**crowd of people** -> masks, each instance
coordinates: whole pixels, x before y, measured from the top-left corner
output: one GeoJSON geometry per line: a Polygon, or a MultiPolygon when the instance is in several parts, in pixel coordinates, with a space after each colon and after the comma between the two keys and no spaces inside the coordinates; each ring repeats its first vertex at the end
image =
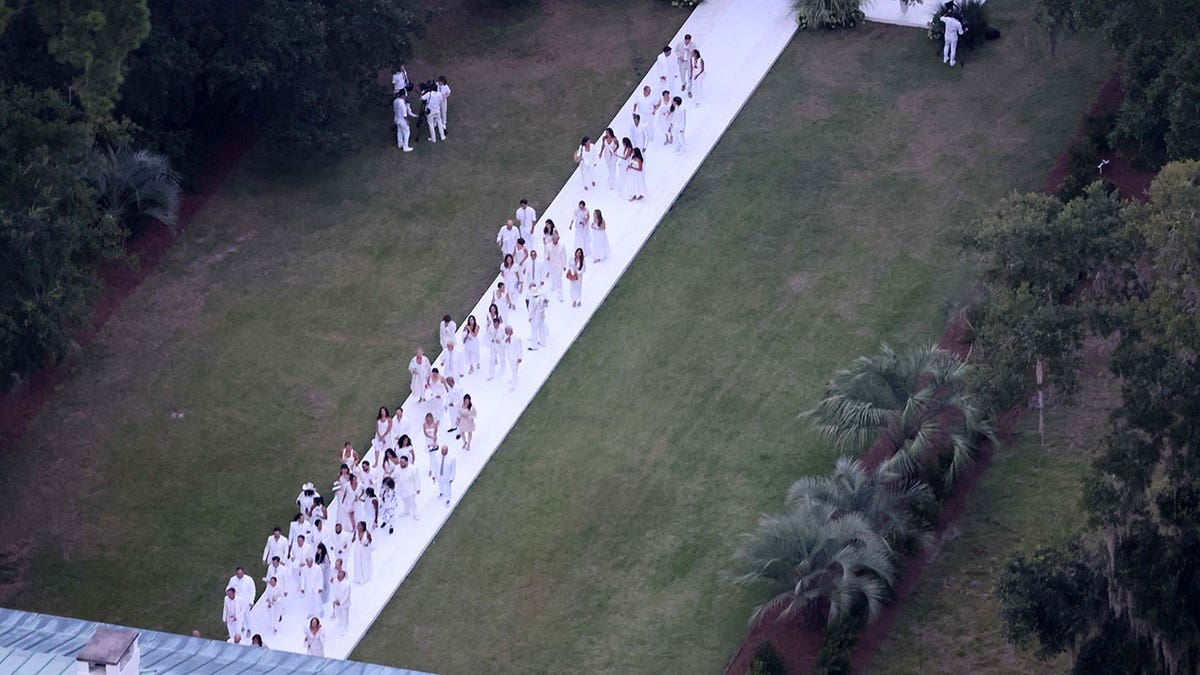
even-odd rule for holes
{"type": "Polygon", "coordinates": [[[418,133],[422,125],[429,126],[429,141],[434,144],[439,140],[446,141],[448,105],[452,91],[446,76],[442,75],[435,79],[419,83],[415,85],[410,81],[406,68],[403,64],[392,74],[393,98],[393,119],[396,130],[397,147],[406,153],[413,150],[410,144],[412,130],[409,120],[414,118],[418,133]],[[418,91],[421,105],[416,111],[409,102],[408,97],[414,89],[418,91]]]}
{"type": "MultiPolygon", "coordinates": [[[[458,454],[471,452],[479,414],[467,387],[482,380],[506,379],[508,390],[515,388],[526,354],[546,347],[551,333],[546,318],[551,301],[582,307],[584,273],[610,256],[609,225],[602,210],[580,200],[573,212],[560,218],[573,234],[574,251],[570,255],[554,218],[540,216],[524,198],[495,236],[500,271],[485,316],[468,315],[461,328],[448,313],[437,326],[442,357],[434,363],[418,347],[408,363],[409,407],[378,408],[373,436],[362,454],[348,441],[338,451],[337,470],[327,502],[312,482],[304,484],[295,500],[297,511],[286,533],[276,526],[266,540],[261,557],[263,592],[258,596],[256,581],[239,566],[226,586],[222,616],[231,642],[264,646],[263,635],[277,635],[286,615],[306,619],[303,638],[307,654],[324,656],[326,621],[343,635],[348,630],[354,586],[369,583],[374,573],[373,554],[381,537],[405,536],[405,524],[420,521],[419,496],[427,489],[444,509],[451,506],[458,454]]],[[[576,153],[583,190],[600,203],[614,194],[633,202],[645,198],[644,157],[653,142],[685,152],[686,98],[696,104],[706,68],[694,40],[687,34],[674,49],[664,48],[655,72],[663,94],[656,98],[648,85],[634,98],[628,135],[619,140],[611,127],[594,143],[585,136],[576,153]],[[600,166],[608,172],[602,188],[597,181],[600,166]],[[672,53],[686,55],[669,62],[672,53]]],[[[446,104],[450,90],[443,77],[422,87],[432,138],[445,140],[446,104]]],[[[403,66],[394,75],[398,147],[409,150],[407,93],[412,89],[403,66]]]]}

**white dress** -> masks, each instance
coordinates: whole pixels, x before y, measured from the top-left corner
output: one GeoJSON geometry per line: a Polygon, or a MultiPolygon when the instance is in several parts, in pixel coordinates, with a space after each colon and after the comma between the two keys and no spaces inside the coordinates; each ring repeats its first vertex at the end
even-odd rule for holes
{"type": "Polygon", "coordinates": [[[570,296],[573,302],[578,302],[581,300],[583,267],[577,267],[575,262],[571,261],[568,268],[577,278],[570,281],[570,296]]]}
{"type": "Polygon", "coordinates": [[[606,228],[607,224],[605,221],[605,229],[600,229],[593,222],[592,245],[593,250],[592,255],[594,260],[604,260],[611,254],[606,228]]]}
{"type": "Polygon", "coordinates": [[[620,147],[620,142],[614,139],[611,141],[602,141],[602,151],[608,174],[607,182],[609,189],[615,189],[617,186],[617,153],[620,147]]]}
{"type": "Polygon", "coordinates": [[[664,145],[667,144],[667,137],[670,132],[670,103],[660,102],[657,113],[658,133],[661,137],[664,145]]]}
{"type": "Polygon", "coordinates": [[[410,362],[409,369],[413,374],[410,385],[411,392],[420,399],[424,399],[424,392],[426,383],[430,374],[431,366],[428,358],[422,356],[419,364],[415,356],[410,362]]]}
{"type": "Polygon", "coordinates": [[[463,344],[466,360],[469,368],[480,368],[480,360],[479,336],[472,333],[469,328],[464,330],[463,335],[463,344]]]}
{"type": "Polygon", "coordinates": [[[369,532],[366,533],[356,533],[354,545],[354,582],[361,584],[365,583],[371,579],[373,571],[371,544],[371,536],[369,532]]]}
{"type": "Polygon", "coordinates": [[[644,170],[640,171],[633,169],[636,160],[632,160],[628,170],[629,176],[627,179],[627,194],[631,197],[645,196],[646,188],[644,174],[644,170]]]}
{"type": "Polygon", "coordinates": [[[588,212],[585,210],[576,210],[573,226],[575,230],[575,248],[584,250],[585,257],[589,254],[591,247],[591,239],[590,224],[588,221],[588,212]]]}
{"type": "Polygon", "coordinates": [[[307,627],[305,627],[305,634],[304,641],[307,654],[313,656],[324,657],[324,629],[319,627],[315,634],[307,627]]]}
{"type": "Polygon", "coordinates": [[[501,264],[500,271],[505,287],[505,291],[508,298],[508,302],[514,302],[518,289],[518,266],[514,263],[511,267],[501,264]]]}
{"type": "Polygon", "coordinates": [[[579,164],[581,178],[585,191],[591,188],[595,181],[594,169],[595,155],[595,145],[589,150],[582,145],[577,148],[577,154],[580,159],[579,164]]]}

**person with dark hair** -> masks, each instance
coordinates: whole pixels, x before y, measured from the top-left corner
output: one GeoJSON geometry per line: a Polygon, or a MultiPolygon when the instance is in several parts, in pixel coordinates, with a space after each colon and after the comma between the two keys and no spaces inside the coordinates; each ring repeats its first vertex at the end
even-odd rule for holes
{"type": "Polygon", "coordinates": [[[400,502],[404,507],[406,515],[411,515],[414,520],[419,520],[416,505],[416,496],[420,491],[420,483],[419,470],[409,460],[407,455],[401,455],[399,468],[395,479],[396,493],[400,502]]]}
{"type": "Polygon", "coordinates": [[[358,584],[364,584],[369,581],[373,573],[372,550],[373,537],[365,521],[360,521],[354,539],[354,582],[358,584]]]}
{"type": "Polygon", "coordinates": [[[290,543],[288,539],[282,536],[282,531],[280,527],[275,527],[272,534],[268,538],[264,547],[262,559],[264,565],[269,565],[271,560],[276,557],[285,557],[290,543]]]}
{"type": "Polygon", "coordinates": [[[704,76],[706,72],[705,63],[698,48],[692,52],[691,65],[691,85],[688,91],[688,97],[694,101],[698,106],[703,89],[703,84],[706,80],[704,76]]]}
{"type": "Polygon", "coordinates": [[[234,588],[240,601],[245,602],[246,617],[239,623],[245,637],[249,637],[251,631],[248,620],[249,610],[253,605],[257,596],[256,586],[252,578],[245,574],[244,568],[239,566],[229,580],[226,588],[234,588]]]}
{"type": "Polygon", "coordinates": [[[569,228],[575,230],[575,246],[587,252],[591,247],[590,212],[585,201],[581,200],[577,208],[574,212],[569,228]]]}
{"type": "Polygon", "coordinates": [[[474,315],[469,315],[464,328],[463,342],[464,350],[464,357],[467,363],[468,368],[467,373],[472,374],[477,370],[481,370],[480,351],[479,342],[481,338],[480,333],[480,327],[474,315]]]}
{"type": "Polygon", "coordinates": [[[657,98],[653,93],[652,88],[648,85],[644,85],[640,95],[636,96],[632,111],[635,118],[640,118],[642,122],[641,126],[646,130],[646,141],[652,141],[654,137],[653,121],[657,98]]]}
{"type": "Polygon", "coordinates": [[[574,158],[580,169],[580,175],[584,190],[588,191],[590,187],[596,187],[594,172],[595,164],[596,163],[594,146],[589,136],[584,136],[581,140],[580,144],[575,153],[574,158]]]}
{"type": "Polygon", "coordinates": [[[600,154],[607,169],[607,185],[610,190],[617,188],[617,159],[620,148],[620,142],[611,127],[606,129],[601,139],[600,146],[600,154]]]}
{"type": "Polygon", "coordinates": [[[489,350],[489,371],[486,380],[492,380],[498,366],[502,376],[504,368],[503,354],[504,354],[502,325],[503,321],[498,312],[497,306],[494,302],[489,308],[489,320],[485,332],[489,350]]]}
{"type": "Polygon", "coordinates": [[[691,60],[693,50],[698,48],[690,34],[685,34],[673,49],[673,53],[676,57],[676,61],[680,83],[679,91],[689,91],[692,85],[691,60]]]}
{"type": "Polygon", "coordinates": [[[453,92],[448,84],[447,76],[441,75],[436,79],[436,85],[438,92],[442,94],[442,99],[440,111],[440,122],[443,141],[446,137],[445,133],[448,129],[448,100],[453,92]]]}
{"type": "Polygon", "coordinates": [[[952,67],[956,65],[957,40],[965,31],[961,18],[952,2],[947,12],[940,20],[944,25],[944,38],[943,63],[947,63],[952,67]]]}
{"type": "Polygon", "coordinates": [[[251,646],[261,648],[265,648],[265,644],[263,642],[263,637],[259,634],[254,634],[251,639],[251,646]]]}
{"type": "Polygon", "coordinates": [[[282,586],[279,581],[279,577],[273,575],[268,578],[266,587],[263,596],[268,618],[273,634],[277,634],[279,625],[282,620],[284,604],[286,595],[282,586]]]}
{"type": "MultiPolygon", "coordinates": [[[[623,147],[627,139],[632,145],[632,147],[640,148],[644,151],[648,141],[652,139],[652,125],[643,124],[641,115],[634,113],[628,137],[622,141],[623,147]]],[[[626,161],[629,158],[625,157],[626,161]]]]}
{"type": "Polygon", "coordinates": [[[567,257],[565,245],[560,240],[559,232],[555,229],[551,236],[551,243],[547,250],[547,269],[550,282],[551,290],[556,293],[559,302],[563,302],[563,293],[562,282],[567,263],[567,257]]]}
{"type": "Polygon", "coordinates": [[[671,145],[671,96],[669,91],[664,90],[660,99],[654,108],[654,115],[656,116],[659,132],[662,138],[663,145],[671,145]]]}
{"type": "Polygon", "coordinates": [[[236,587],[230,586],[226,590],[222,613],[222,621],[226,625],[230,641],[239,641],[246,625],[247,603],[237,596],[236,587]]]}
{"type": "Polygon", "coordinates": [[[627,192],[630,196],[630,201],[643,199],[645,196],[646,187],[644,175],[644,161],[641,152],[635,149],[628,168],[629,174],[627,181],[627,192]]]}
{"type": "Polygon", "coordinates": [[[673,104],[671,112],[672,125],[672,136],[676,146],[676,153],[681,154],[685,151],[686,141],[685,137],[687,117],[682,98],[678,96],[673,98],[673,104]]]}
{"type": "Polygon", "coordinates": [[[304,644],[306,649],[306,653],[310,656],[324,657],[324,648],[325,636],[319,617],[312,616],[304,633],[304,644]]]}
{"type": "Polygon", "coordinates": [[[566,273],[566,277],[570,283],[570,294],[572,301],[572,307],[581,307],[582,279],[585,267],[585,254],[583,248],[577,248],[566,273]]]}
{"type": "Polygon", "coordinates": [[[442,115],[442,108],[445,96],[437,87],[424,92],[421,97],[425,104],[430,131],[430,142],[436,143],[438,139],[438,133],[440,130],[442,140],[446,139],[444,121],[442,115]]]}
{"type": "Polygon", "coordinates": [[[288,567],[283,561],[286,557],[286,553],[282,556],[273,556],[272,560],[267,569],[267,572],[263,579],[266,584],[273,577],[278,579],[279,588],[286,597],[288,590],[288,583],[292,576],[288,567]]]}
{"type": "Polygon", "coordinates": [[[471,441],[476,429],[476,423],[477,411],[474,405],[470,394],[465,394],[459,408],[459,429],[463,442],[463,449],[470,452],[471,446],[471,441]]]}
{"type": "Polygon", "coordinates": [[[399,90],[394,94],[393,109],[393,117],[396,128],[396,135],[397,147],[405,152],[410,152],[414,149],[410,145],[411,129],[407,118],[418,117],[412,110],[407,101],[406,90],[399,90]]]}
{"type": "MultiPolygon", "coordinates": [[[[455,458],[449,455],[449,449],[447,445],[442,445],[440,449],[440,455],[435,466],[438,486],[439,488],[439,499],[443,499],[446,506],[449,506],[452,498],[452,484],[456,476],[456,463],[455,458]]],[[[505,330],[511,331],[511,327],[505,330]]]]}
{"type": "Polygon", "coordinates": [[[532,241],[533,229],[538,217],[536,210],[531,207],[526,199],[521,199],[518,207],[515,213],[515,218],[519,224],[520,236],[524,238],[528,241],[532,241]]]}
{"type": "Polygon", "coordinates": [[[666,90],[670,90],[672,82],[672,65],[671,60],[672,50],[670,46],[664,46],[661,53],[656,57],[655,70],[658,80],[659,88],[666,90]]]}

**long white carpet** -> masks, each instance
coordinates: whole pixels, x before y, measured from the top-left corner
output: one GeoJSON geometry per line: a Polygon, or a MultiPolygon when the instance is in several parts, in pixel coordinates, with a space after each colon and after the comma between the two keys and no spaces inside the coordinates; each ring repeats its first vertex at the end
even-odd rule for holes
{"type": "MultiPolygon", "coordinates": [[[[484,374],[468,375],[461,384],[462,391],[471,395],[479,412],[472,452],[464,453],[457,442],[451,441],[451,452],[457,456],[457,478],[450,508],[437,502],[437,489],[426,479],[427,465],[420,426],[425,410],[411,396],[403,406],[411,426],[407,431],[417,447],[417,465],[424,480],[418,500],[419,523],[404,518],[394,534],[377,533],[373,558],[374,576],[364,585],[353,585],[349,631],[343,636],[327,629],[326,656],[346,658],[369,629],[534,396],[629,265],[798,29],[787,0],[707,0],[693,12],[676,36],[663,35],[663,43],[674,45],[683,34],[692,34],[706,62],[708,80],[700,104],[691,103],[687,114],[687,149],[682,155],[662,146],[658,131],[646,154],[647,198],[632,204],[605,186],[607,174],[603,164],[595,171],[600,188],[584,193],[577,170],[540,217],[554,219],[569,252],[574,250],[574,233],[566,229],[578,201],[585,198],[590,209],[601,208],[607,220],[612,253],[606,261],[594,265],[589,258],[583,280],[583,306],[576,309],[552,299],[547,318],[550,334],[547,348],[526,354],[517,386],[510,390],[503,378],[487,381],[484,374]]],[[[266,612],[260,601],[250,621],[271,648],[302,652],[303,610],[289,611],[276,636],[267,629],[266,612]]],[[[618,137],[629,136],[633,99],[632,94],[610,123],[618,137]]],[[[461,327],[470,313],[483,322],[495,283],[469,312],[453,317],[461,327]]],[[[529,325],[523,308],[507,318],[528,347],[529,325]]],[[[331,476],[297,477],[297,484],[310,479],[330,501],[331,476]]],[[[645,83],[661,94],[653,70],[635,90],[637,94],[645,83]]],[[[580,129],[580,134],[599,138],[603,129],[580,129]]],[[[541,249],[541,223],[531,243],[541,249]]],[[[441,316],[424,317],[432,330],[441,316]]],[[[506,205],[498,205],[498,221],[502,222],[506,205]]],[[[254,565],[255,580],[262,577],[262,567],[254,565]]],[[[488,352],[484,346],[481,356],[486,371],[488,352]]],[[[345,561],[348,573],[353,573],[353,561],[345,561]]],[[[328,616],[322,621],[328,629],[334,629],[328,616]]],[[[573,148],[563,148],[562,156],[568,156],[573,148]]]]}

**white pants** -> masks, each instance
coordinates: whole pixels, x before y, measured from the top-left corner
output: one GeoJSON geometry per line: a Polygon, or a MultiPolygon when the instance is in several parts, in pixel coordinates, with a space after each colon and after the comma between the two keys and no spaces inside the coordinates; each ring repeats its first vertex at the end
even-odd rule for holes
{"type": "Polygon", "coordinates": [[[397,123],[397,144],[398,148],[409,148],[410,128],[407,121],[401,121],[397,123]]]}
{"type": "Polygon", "coordinates": [[[350,603],[348,602],[343,604],[333,606],[333,617],[334,621],[339,628],[341,633],[345,634],[348,628],[350,603]]]}
{"type": "Polygon", "coordinates": [[[957,37],[953,39],[946,39],[944,44],[943,57],[943,62],[955,65],[956,61],[957,37]]]}
{"type": "Polygon", "coordinates": [[[445,139],[445,132],[442,109],[434,109],[428,110],[427,119],[430,130],[430,142],[437,142],[437,131],[440,131],[441,139],[445,139]]]}
{"type": "Polygon", "coordinates": [[[680,90],[686,90],[690,82],[690,58],[683,61],[677,61],[680,84],[680,90]]]}
{"type": "Polygon", "coordinates": [[[444,132],[448,125],[447,123],[448,117],[448,108],[447,101],[443,99],[442,106],[439,113],[440,123],[443,134],[443,138],[445,138],[444,132]]]}
{"type": "Polygon", "coordinates": [[[439,499],[447,503],[452,499],[452,481],[444,480],[438,480],[439,492],[439,499]]]}
{"type": "Polygon", "coordinates": [[[703,74],[699,77],[692,80],[690,91],[694,102],[698,103],[700,99],[703,88],[702,85],[705,78],[703,74]]]}
{"type": "Polygon", "coordinates": [[[548,329],[545,320],[543,319],[538,321],[531,321],[532,340],[536,346],[541,347],[546,345],[548,334],[548,329]]]}
{"type": "Polygon", "coordinates": [[[269,621],[271,622],[272,632],[277,634],[278,630],[278,627],[282,619],[283,613],[282,603],[275,603],[277,604],[267,606],[267,610],[269,621]]]}
{"type": "Polygon", "coordinates": [[[557,298],[561,303],[563,300],[563,273],[560,271],[549,274],[551,290],[557,294],[557,298]]]}
{"type": "Polygon", "coordinates": [[[489,380],[494,376],[496,368],[499,367],[502,376],[504,370],[503,351],[503,346],[493,344],[490,350],[490,359],[488,375],[489,380]]]}
{"type": "Polygon", "coordinates": [[[235,635],[238,635],[241,629],[241,622],[236,619],[226,621],[229,638],[230,642],[234,640],[235,635]]]}
{"type": "Polygon", "coordinates": [[[685,128],[676,128],[674,132],[674,137],[676,148],[676,153],[680,153],[684,152],[686,143],[685,142],[685,128]]]}
{"type": "Polygon", "coordinates": [[[414,520],[419,520],[419,517],[416,506],[416,498],[414,494],[413,496],[401,497],[401,502],[404,507],[406,515],[411,515],[414,520]]]}
{"type": "Polygon", "coordinates": [[[594,166],[589,162],[585,160],[580,162],[580,172],[583,185],[585,190],[593,186],[595,181],[594,170],[594,166]]]}
{"type": "Polygon", "coordinates": [[[515,385],[517,380],[519,365],[519,357],[509,356],[507,359],[508,365],[511,372],[511,378],[509,382],[510,385],[515,385]]]}
{"type": "Polygon", "coordinates": [[[447,345],[442,345],[443,349],[443,359],[447,377],[451,376],[460,377],[465,371],[460,354],[457,349],[447,349],[447,345]]]}

